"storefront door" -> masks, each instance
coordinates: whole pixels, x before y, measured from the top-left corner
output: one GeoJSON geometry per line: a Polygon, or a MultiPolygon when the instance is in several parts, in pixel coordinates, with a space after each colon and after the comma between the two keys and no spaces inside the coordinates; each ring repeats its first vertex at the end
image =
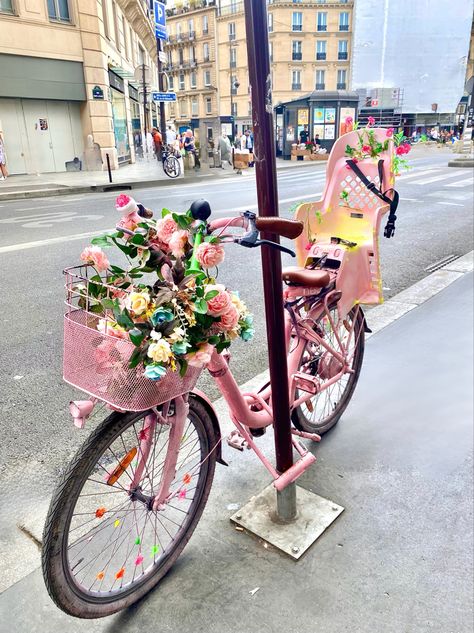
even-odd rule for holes
{"type": "Polygon", "coordinates": [[[29,171],[35,173],[52,172],[56,171],[53,152],[53,145],[51,137],[50,126],[51,122],[48,114],[46,101],[32,100],[22,100],[24,118],[28,140],[28,151],[30,159],[29,171]]]}
{"type": "Polygon", "coordinates": [[[113,116],[114,133],[119,163],[130,161],[130,148],[128,138],[127,120],[125,99],[125,95],[111,87],[112,108],[113,116]]]}

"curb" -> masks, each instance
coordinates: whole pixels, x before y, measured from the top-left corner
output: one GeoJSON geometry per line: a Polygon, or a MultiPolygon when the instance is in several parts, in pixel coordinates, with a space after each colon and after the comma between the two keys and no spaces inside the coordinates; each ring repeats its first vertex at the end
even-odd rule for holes
{"type": "Polygon", "coordinates": [[[474,166],[474,158],[470,158],[466,157],[467,158],[456,158],[448,162],[448,167],[465,168],[473,168],[474,166]]]}

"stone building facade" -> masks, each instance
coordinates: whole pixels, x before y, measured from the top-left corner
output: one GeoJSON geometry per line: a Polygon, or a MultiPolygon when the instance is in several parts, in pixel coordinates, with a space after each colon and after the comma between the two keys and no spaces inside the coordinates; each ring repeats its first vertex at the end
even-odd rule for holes
{"type": "MultiPolygon", "coordinates": [[[[140,83],[135,77],[135,68],[143,63],[150,67],[150,82],[156,87],[156,43],[147,0],[13,0],[2,0],[0,4],[0,121],[3,131],[10,173],[56,172],[72,168],[101,168],[108,153],[112,168],[135,160],[145,122],[143,105],[140,96],[140,83]]],[[[153,104],[148,110],[146,124],[149,129],[156,117],[153,104]]]]}

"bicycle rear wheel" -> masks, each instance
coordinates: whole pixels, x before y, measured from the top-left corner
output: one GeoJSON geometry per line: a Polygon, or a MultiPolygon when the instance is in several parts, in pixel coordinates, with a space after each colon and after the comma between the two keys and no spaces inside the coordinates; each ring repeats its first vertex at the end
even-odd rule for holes
{"type": "Polygon", "coordinates": [[[169,498],[157,512],[152,509],[152,500],[159,487],[168,445],[170,426],[157,423],[153,431],[151,446],[137,496],[129,489],[134,470],[138,465],[137,447],[147,431],[147,413],[113,413],[101,423],[80,449],[65,473],[53,497],[44,530],[42,561],[44,579],[50,595],[56,604],[68,614],[83,618],[95,618],[107,616],[131,605],[156,585],[177,559],[193,532],[206,504],[215,470],[215,435],[209,414],[200,403],[190,398],[190,409],[180,444],[175,477],[171,485],[169,498]],[[119,472],[123,470],[116,481],[110,479],[112,473],[119,472]]]}
{"type": "MultiPolygon", "coordinates": [[[[365,321],[363,313],[360,307],[353,308],[345,319],[339,320],[336,305],[330,311],[337,332],[341,340],[345,343],[349,338],[349,333],[353,325],[353,331],[350,339],[349,352],[351,356],[350,368],[353,372],[344,374],[340,379],[299,406],[292,413],[292,421],[297,429],[312,433],[323,434],[337,423],[348,405],[357,384],[362,365],[365,345],[365,338],[364,331],[365,321]]],[[[303,350],[298,371],[318,377],[322,385],[331,377],[331,373],[337,373],[338,368],[336,359],[322,346],[308,341],[303,350]]],[[[334,331],[330,326],[327,316],[323,313],[316,322],[314,329],[323,335],[324,340],[333,348],[339,350],[338,344],[334,331]]],[[[296,398],[300,397],[304,392],[296,392],[296,398]]]]}
{"type": "Polygon", "coordinates": [[[180,174],[180,165],[179,161],[176,157],[172,155],[168,155],[165,159],[163,163],[163,167],[165,172],[168,177],[173,178],[177,178],[180,174]]]}

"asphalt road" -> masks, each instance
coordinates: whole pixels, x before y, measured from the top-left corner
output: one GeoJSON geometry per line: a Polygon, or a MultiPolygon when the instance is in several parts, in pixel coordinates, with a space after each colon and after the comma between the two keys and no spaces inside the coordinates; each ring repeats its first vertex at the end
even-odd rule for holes
{"type": "MultiPolygon", "coordinates": [[[[68,401],[79,394],[63,383],[61,370],[63,293],[62,268],[76,263],[83,247],[87,245],[91,236],[113,227],[118,217],[113,204],[116,194],[102,193],[78,196],[20,201],[0,204],[0,231],[2,354],[0,369],[0,395],[2,416],[0,422],[0,554],[4,568],[0,577],[0,591],[30,571],[37,556],[34,544],[18,531],[15,525],[27,524],[44,511],[52,482],[88,432],[73,429],[67,410],[68,401]]],[[[449,256],[458,256],[472,250],[472,171],[447,168],[448,156],[444,150],[413,153],[413,170],[398,180],[397,187],[401,195],[396,238],[389,240],[381,239],[382,266],[385,294],[390,297],[428,274],[428,267],[449,256]]],[[[219,277],[230,288],[237,289],[256,316],[257,332],[253,343],[237,343],[233,349],[232,367],[238,382],[245,382],[266,367],[266,345],[259,252],[230,246],[219,277]]],[[[230,215],[235,211],[256,208],[255,174],[248,174],[194,184],[177,184],[133,192],[135,198],[156,210],[166,207],[179,211],[186,209],[194,199],[204,197],[210,201],[215,217],[230,215]]],[[[278,170],[281,215],[289,217],[296,202],[317,200],[322,193],[324,182],[324,165],[304,164],[278,170]]],[[[213,397],[218,394],[206,376],[202,387],[213,397]]],[[[284,264],[293,263],[285,255],[284,264]]]]}

